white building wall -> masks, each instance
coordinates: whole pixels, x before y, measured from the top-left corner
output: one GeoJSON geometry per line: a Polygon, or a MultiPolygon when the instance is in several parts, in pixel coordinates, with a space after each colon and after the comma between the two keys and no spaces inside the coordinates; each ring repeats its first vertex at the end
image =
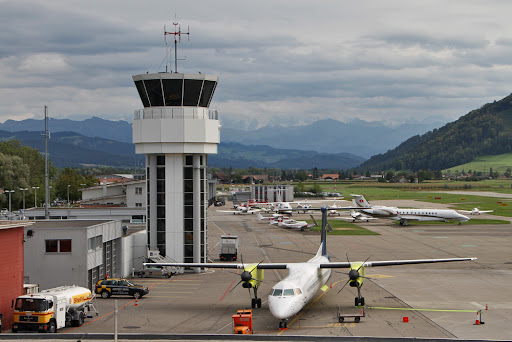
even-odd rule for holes
{"type": "Polygon", "coordinates": [[[137,270],[141,270],[143,267],[143,262],[145,262],[147,257],[147,231],[140,231],[142,232],[135,233],[131,235],[133,238],[133,267],[137,270]]]}
{"type": "MultiPolygon", "coordinates": [[[[75,285],[88,287],[88,270],[92,269],[103,264],[103,243],[122,237],[121,221],[113,221],[97,224],[92,221],[90,227],[79,227],[73,226],[73,221],[58,221],[58,227],[52,228],[33,227],[29,226],[24,231],[32,229],[34,233],[32,237],[26,239],[24,247],[24,276],[28,282],[40,284],[40,288],[44,289],[64,285],[75,285]],[[63,239],[72,239],[72,253],[46,253],[45,240],[60,240],[63,239]],[[101,247],[88,250],[88,238],[99,236],[103,236],[101,247]],[[69,222],[69,228],[63,227],[63,222],[69,222]]],[[[122,263],[122,253],[117,253],[116,258],[116,263],[122,263]]]]}
{"type": "MultiPolygon", "coordinates": [[[[50,228],[48,229],[33,229],[34,233],[32,237],[26,239],[24,246],[24,276],[28,282],[39,284],[41,290],[63,285],[72,285],[87,286],[87,260],[86,231],[82,229],[68,229],[50,228]],[[46,253],[46,248],[45,241],[56,239],[72,239],[72,253],[46,253]]],[[[25,231],[29,230],[25,227],[25,231]]]]}
{"type": "Polygon", "coordinates": [[[133,235],[129,235],[122,238],[121,243],[122,263],[120,269],[121,274],[119,275],[122,277],[128,277],[132,276],[133,266],[133,258],[134,260],[133,251],[133,235]]]}

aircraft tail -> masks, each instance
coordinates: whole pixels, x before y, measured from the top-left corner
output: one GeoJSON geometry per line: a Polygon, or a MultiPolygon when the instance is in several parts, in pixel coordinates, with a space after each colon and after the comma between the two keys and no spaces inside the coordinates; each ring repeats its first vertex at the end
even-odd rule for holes
{"type": "Polygon", "coordinates": [[[370,203],[365,199],[363,195],[361,195],[351,194],[351,195],[353,198],[353,204],[356,206],[361,207],[365,207],[367,208],[372,207],[370,203]]]}
{"type": "Polygon", "coordinates": [[[321,208],[322,217],[321,234],[321,245],[319,251],[321,250],[321,255],[326,256],[327,256],[326,245],[327,223],[328,225],[327,218],[328,211],[326,205],[321,208]]]}
{"type": "Polygon", "coordinates": [[[264,218],[260,212],[257,212],[257,218],[260,220],[264,220],[265,218],[265,216],[264,218]]]}

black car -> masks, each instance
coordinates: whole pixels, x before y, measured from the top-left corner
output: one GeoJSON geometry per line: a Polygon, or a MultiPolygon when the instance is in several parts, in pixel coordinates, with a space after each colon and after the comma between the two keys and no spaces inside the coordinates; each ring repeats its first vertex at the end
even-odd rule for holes
{"type": "Polygon", "coordinates": [[[132,296],[136,299],[140,298],[150,292],[149,291],[148,287],[131,283],[131,282],[125,279],[118,279],[112,278],[98,281],[95,288],[95,292],[101,295],[102,298],[107,298],[113,295],[117,295],[132,296]]]}

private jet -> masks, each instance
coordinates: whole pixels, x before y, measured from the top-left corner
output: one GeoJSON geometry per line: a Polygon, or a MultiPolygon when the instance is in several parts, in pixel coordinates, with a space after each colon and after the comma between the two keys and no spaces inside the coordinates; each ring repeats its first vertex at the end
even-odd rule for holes
{"type": "Polygon", "coordinates": [[[457,210],[464,213],[467,213],[471,215],[479,215],[483,213],[490,213],[494,211],[492,210],[481,210],[478,208],[474,208],[470,211],[464,210],[457,210]]]}
{"type": "Polygon", "coordinates": [[[459,225],[463,222],[467,222],[471,218],[458,213],[454,210],[448,209],[422,209],[402,208],[383,206],[373,206],[361,195],[351,194],[353,197],[353,205],[362,207],[358,211],[366,215],[377,218],[384,218],[399,221],[400,225],[407,226],[410,221],[443,221],[447,222],[452,221],[459,221],[459,225]]]}
{"type": "Polygon", "coordinates": [[[355,299],[355,306],[364,306],[365,302],[361,294],[361,290],[365,277],[365,268],[370,267],[428,263],[449,262],[473,260],[477,258],[456,258],[434,259],[374,261],[354,262],[349,262],[347,256],[347,262],[331,262],[327,253],[326,242],[327,208],[323,206],[322,213],[321,241],[316,255],[306,262],[292,263],[288,262],[240,264],[226,263],[153,263],[149,265],[209,268],[242,269],[241,280],[230,290],[232,291],[241,283],[243,288],[253,289],[254,296],[251,300],[252,308],[261,308],[262,303],[256,292],[264,279],[264,269],[288,269],[288,275],[272,287],[268,300],[269,309],[272,315],[280,320],[278,328],[287,328],[288,319],[296,315],[313,300],[320,289],[326,290],[325,286],[331,275],[332,269],[349,269],[347,284],[357,288],[358,295],[355,299]]]}

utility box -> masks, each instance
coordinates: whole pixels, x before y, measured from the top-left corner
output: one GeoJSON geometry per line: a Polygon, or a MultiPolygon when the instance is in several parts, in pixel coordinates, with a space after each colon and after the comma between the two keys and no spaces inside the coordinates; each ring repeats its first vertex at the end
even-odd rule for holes
{"type": "Polygon", "coordinates": [[[229,260],[236,261],[237,259],[237,254],[239,245],[239,241],[238,236],[225,235],[227,236],[221,236],[219,257],[221,261],[231,261],[229,260]]]}
{"type": "Polygon", "coordinates": [[[251,309],[245,309],[243,310],[238,310],[236,314],[232,316],[233,320],[233,330],[234,334],[253,334],[253,330],[252,311],[251,309]]]}

